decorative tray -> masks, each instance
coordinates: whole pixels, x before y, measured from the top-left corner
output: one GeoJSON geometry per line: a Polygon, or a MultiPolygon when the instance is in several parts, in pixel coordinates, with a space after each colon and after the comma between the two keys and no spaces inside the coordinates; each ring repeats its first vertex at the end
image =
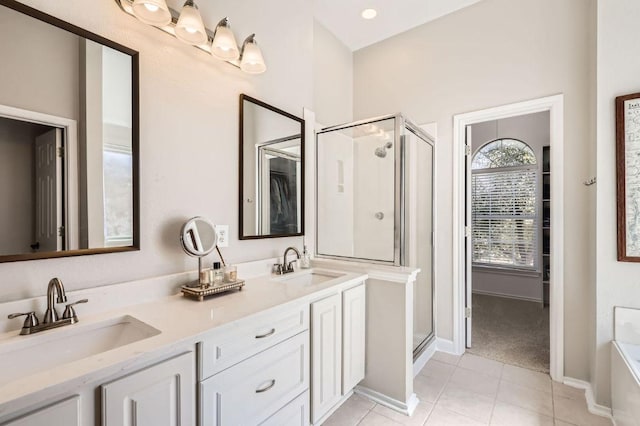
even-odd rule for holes
{"type": "Polygon", "coordinates": [[[181,286],[181,290],[184,296],[194,298],[203,301],[205,297],[220,293],[237,289],[242,291],[242,287],[246,284],[244,280],[239,280],[229,283],[225,282],[217,284],[208,284],[203,287],[197,282],[181,286]]]}

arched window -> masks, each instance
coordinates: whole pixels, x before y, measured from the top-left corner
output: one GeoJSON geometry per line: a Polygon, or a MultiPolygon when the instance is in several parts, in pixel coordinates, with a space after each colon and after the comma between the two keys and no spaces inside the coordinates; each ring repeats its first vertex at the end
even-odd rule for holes
{"type": "Polygon", "coordinates": [[[477,265],[504,267],[522,269],[537,269],[537,219],[536,198],[537,164],[534,152],[526,143],[513,139],[498,139],[483,145],[475,154],[472,161],[472,211],[473,263],[477,265]]]}

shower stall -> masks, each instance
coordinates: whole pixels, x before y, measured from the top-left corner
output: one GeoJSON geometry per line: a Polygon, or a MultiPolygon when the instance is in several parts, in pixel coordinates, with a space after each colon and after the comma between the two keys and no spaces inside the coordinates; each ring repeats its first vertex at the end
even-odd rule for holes
{"type": "Polygon", "coordinates": [[[385,265],[421,268],[413,288],[413,353],[415,359],[434,336],[433,309],[433,235],[434,141],[431,136],[400,114],[395,114],[326,128],[317,132],[316,143],[316,227],[316,257],[342,260],[350,260],[385,265]]]}

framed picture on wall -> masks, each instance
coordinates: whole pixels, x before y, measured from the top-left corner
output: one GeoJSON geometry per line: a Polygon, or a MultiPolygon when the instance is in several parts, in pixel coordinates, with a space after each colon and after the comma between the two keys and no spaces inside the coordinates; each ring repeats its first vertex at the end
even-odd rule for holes
{"type": "Polygon", "coordinates": [[[635,262],[640,262],[640,92],[616,97],[616,154],[617,186],[617,255],[618,261],[635,262]]]}

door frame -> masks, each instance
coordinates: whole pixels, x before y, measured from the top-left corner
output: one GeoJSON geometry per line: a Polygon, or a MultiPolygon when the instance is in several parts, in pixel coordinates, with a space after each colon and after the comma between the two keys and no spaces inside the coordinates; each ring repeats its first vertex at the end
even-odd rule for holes
{"type": "MultiPolygon", "coordinates": [[[[551,96],[519,102],[467,113],[455,115],[453,133],[453,340],[455,353],[462,354],[465,350],[465,270],[466,266],[465,241],[465,221],[467,204],[465,186],[465,142],[466,126],[478,123],[546,111],[550,112],[550,162],[558,166],[563,164],[564,152],[564,108],[563,93],[551,96]]],[[[563,173],[551,173],[551,221],[553,225],[550,238],[552,267],[550,273],[550,317],[550,374],[553,380],[562,380],[564,376],[564,275],[563,267],[564,255],[564,224],[563,220],[564,204],[563,173]]]]}
{"type": "Polygon", "coordinates": [[[67,245],[66,250],[74,250],[79,248],[79,240],[77,232],[69,233],[69,229],[79,229],[79,189],[77,185],[70,185],[69,182],[78,182],[78,126],[76,120],[13,107],[0,104],[0,117],[63,129],[63,144],[65,152],[64,157],[64,174],[63,178],[66,186],[66,203],[64,207],[66,213],[65,224],[65,240],[67,245]]]}

